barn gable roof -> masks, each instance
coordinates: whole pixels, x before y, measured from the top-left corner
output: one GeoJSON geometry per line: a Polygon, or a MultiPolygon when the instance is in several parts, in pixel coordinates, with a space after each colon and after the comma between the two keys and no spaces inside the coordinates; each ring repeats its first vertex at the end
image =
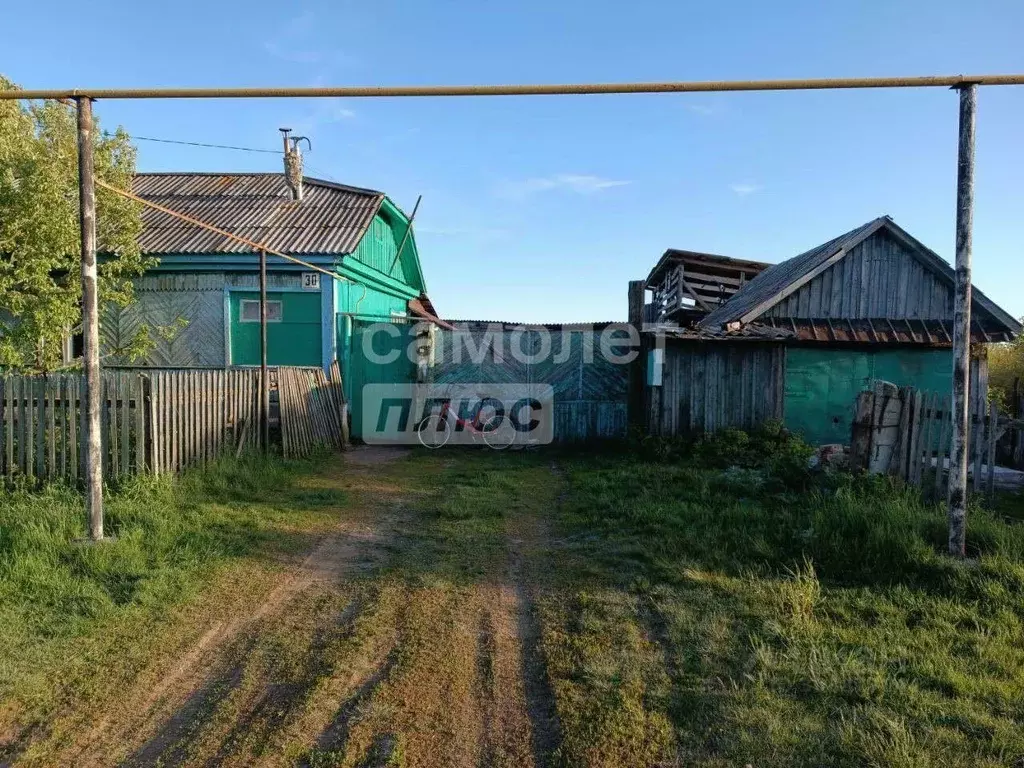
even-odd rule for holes
{"type": "MultiPolygon", "coordinates": [[[[755,320],[844,257],[855,247],[879,231],[885,231],[899,242],[927,268],[939,276],[952,288],[955,283],[955,272],[947,262],[900,227],[888,216],[882,216],[792,258],[772,266],[756,276],[727,302],[710,313],[698,324],[705,328],[722,327],[731,323],[747,324],[755,320]]],[[[1022,331],[1021,324],[977,289],[972,287],[973,304],[980,307],[1008,332],[1015,335],[1022,331]]]]}
{"type": "MultiPolygon", "coordinates": [[[[349,254],[357,246],[385,199],[385,195],[378,191],[344,185],[304,176],[304,196],[302,202],[294,201],[281,173],[138,173],[131,186],[135,194],[175,211],[191,216],[236,235],[260,242],[273,249],[292,254],[349,254]]],[[[145,254],[220,254],[249,252],[248,246],[154,209],[143,207],[140,247],[145,254]]]]}

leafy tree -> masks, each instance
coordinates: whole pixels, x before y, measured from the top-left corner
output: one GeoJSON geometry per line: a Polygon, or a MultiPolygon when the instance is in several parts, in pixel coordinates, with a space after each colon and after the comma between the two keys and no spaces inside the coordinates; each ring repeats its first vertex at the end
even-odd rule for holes
{"type": "Polygon", "coordinates": [[[994,345],[991,349],[989,355],[989,379],[990,391],[995,398],[1005,406],[1008,407],[1015,380],[1019,378],[1024,386],[1024,334],[1012,342],[994,345]]]}
{"type": "MultiPolygon", "coordinates": [[[[0,366],[48,370],[61,364],[61,341],[69,334],[81,330],[81,304],[77,140],[77,120],[74,105],[58,102],[1,101],[0,106],[0,366]]],[[[97,241],[101,255],[99,273],[100,301],[126,305],[133,300],[132,279],[154,263],[142,257],[138,244],[141,222],[138,204],[97,186],[97,241]]],[[[95,176],[121,189],[129,189],[135,172],[136,151],[124,129],[105,135],[94,129],[95,176]]],[[[137,353],[147,344],[148,329],[141,329],[137,353]]],[[[0,89],[17,87],[1,75],[0,89]]]]}

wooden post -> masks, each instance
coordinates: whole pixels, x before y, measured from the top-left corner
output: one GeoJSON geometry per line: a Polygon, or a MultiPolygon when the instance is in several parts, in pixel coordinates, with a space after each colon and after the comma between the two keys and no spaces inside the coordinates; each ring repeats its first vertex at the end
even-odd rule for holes
{"type": "Polygon", "coordinates": [[[85,97],[77,97],[77,106],[79,177],[81,271],[82,297],[83,352],[86,389],[85,418],[85,501],[89,524],[89,537],[96,541],[103,539],[103,514],[100,415],[100,378],[98,312],[98,291],[96,249],[96,216],[94,174],[92,100],[85,97]]]}
{"type": "Polygon", "coordinates": [[[851,443],[850,465],[852,470],[859,472],[865,471],[868,465],[872,446],[872,438],[874,429],[873,418],[875,407],[875,394],[871,391],[862,391],[857,398],[852,428],[851,443]]]}
{"type": "Polygon", "coordinates": [[[264,453],[269,452],[269,404],[270,400],[268,366],[267,333],[267,291],[266,250],[260,250],[260,273],[259,277],[260,297],[260,340],[261,358],[260,381],[260,438],[264,453]]]}
{"type": "MultiPolygon", "coordinates": [[[[627,420],[630,426],[642,427],[644,423],[644,402],[645,368],[646,364],[644,346],[641,342],[637,349],[637,357],[629,365],[627,412],[627,420]]],[[[644,280],[629,281],[628,288],[628,322],[635,329],[636,334],[633,338],[642,338],[641,333],[643,326],[644,302],[646,285],[644,280]]]]}
{"type": "Polygon", "coordinates": [[[966,504],[968,456],[968,423],[970,360],[972,227],[973,217],[976,94],[977,85],[967,84],[959,87],[960,101],[957,190],[953,355],[952,410],[952,442],[948,494],[949,554],[962,557],[966,551],[966,504]]]}

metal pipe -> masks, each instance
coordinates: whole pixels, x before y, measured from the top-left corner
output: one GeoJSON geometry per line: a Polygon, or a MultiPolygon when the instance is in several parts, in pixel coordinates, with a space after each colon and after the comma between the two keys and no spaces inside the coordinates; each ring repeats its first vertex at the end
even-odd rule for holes
{"type": "Polygon", "coordinates": [[[265,454],[269,452],[269,385],[267,331],[267,284],[266,251],[261,249],[259,263],[260,319],[260,352],[261,356],[260,371],[260,430],[262,449],[265,454]]]}
{"type": "Polygon", "coordinates": [[[96,246],[96,204],[94,180],[93,123],[91,99],[77,98],[77,133],[79,172],[79,200],[80,246],[83,334],[83,358],[86,390],[85,451],[85,499],[89,525],[89,536],[94,542],[104,538],[103,524],[102,465],[100,404],[102,383],[100,373],[98,282],[96,246]]]}
{"type": "Polygon", "coordinates": [[[986,75],[954,75],[721,81],[677,81],[621,83],[421,86],[264,87],[184,88],[34,89],[0,91],[0,99],[63,99],[84,97],[96,99],[267,98],[300,97],[313,98],[414,97],[571,95],[800,90],[927,87],[959,87],[967,84],[986,85],[1024,85],[1024,74],[990,74],[986,75]]]}
{"type": "MultiPolygon", "coordinates": [[[[969,427],[970,375],[971,278],[976,105],[977,87],[971,84],[960,87],[956,228],[954,314],[953,331],[952,434],[951,460],[948,495],[949,553],[961,557],[965,555],[968,452],[969,427]]],[[[974,428],[982,429],[980,423],[974,428]]]]}

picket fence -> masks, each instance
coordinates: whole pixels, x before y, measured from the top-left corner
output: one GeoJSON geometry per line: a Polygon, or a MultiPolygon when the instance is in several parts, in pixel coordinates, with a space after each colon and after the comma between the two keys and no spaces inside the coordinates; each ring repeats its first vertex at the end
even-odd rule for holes
{"type": "MultiPolygon", "coordinates": [[[[177,473],[188,467],[203,465],[228,453],[238,455],[247,448],[260,448],[259,411],[259,370],[258,369],[104,370],[101,375],[101,454],[105,479],[115,479],[148,471],[156,474],[177,473]]],[[[9,375],[0,377],[0,476],[10,481],[20,478],[38,482],[61,480],[75,485],[84,474],[85,382],[82,374],[63,373],[33,376],[9,375]]],[[[341,448],[347,443],[346,406],[343,399],[340,373],[336,364],[329,378],[319,369],[271,368],[271,396],[275,404],[283,455],[288,458],[303,457],[320,447],[341,448]]]]}
{"type": "MultiPolygon", "coordinates": [[[[874,473],[890,474],[918,487],[932,498],[945,498],[948,488],[952,437],[951,398],[949,394],[922,391],[911,387],[899,387],[879,381],[873,390],[860,393],[857,400],[851,447],[851,463],[874,473]]],[[[996,404],[975,396],[969,404],[968,452],[971,487],[975,492],[983,490],[990,494],[994,491],[996,444],[1004,429],[996,404]]]]}

